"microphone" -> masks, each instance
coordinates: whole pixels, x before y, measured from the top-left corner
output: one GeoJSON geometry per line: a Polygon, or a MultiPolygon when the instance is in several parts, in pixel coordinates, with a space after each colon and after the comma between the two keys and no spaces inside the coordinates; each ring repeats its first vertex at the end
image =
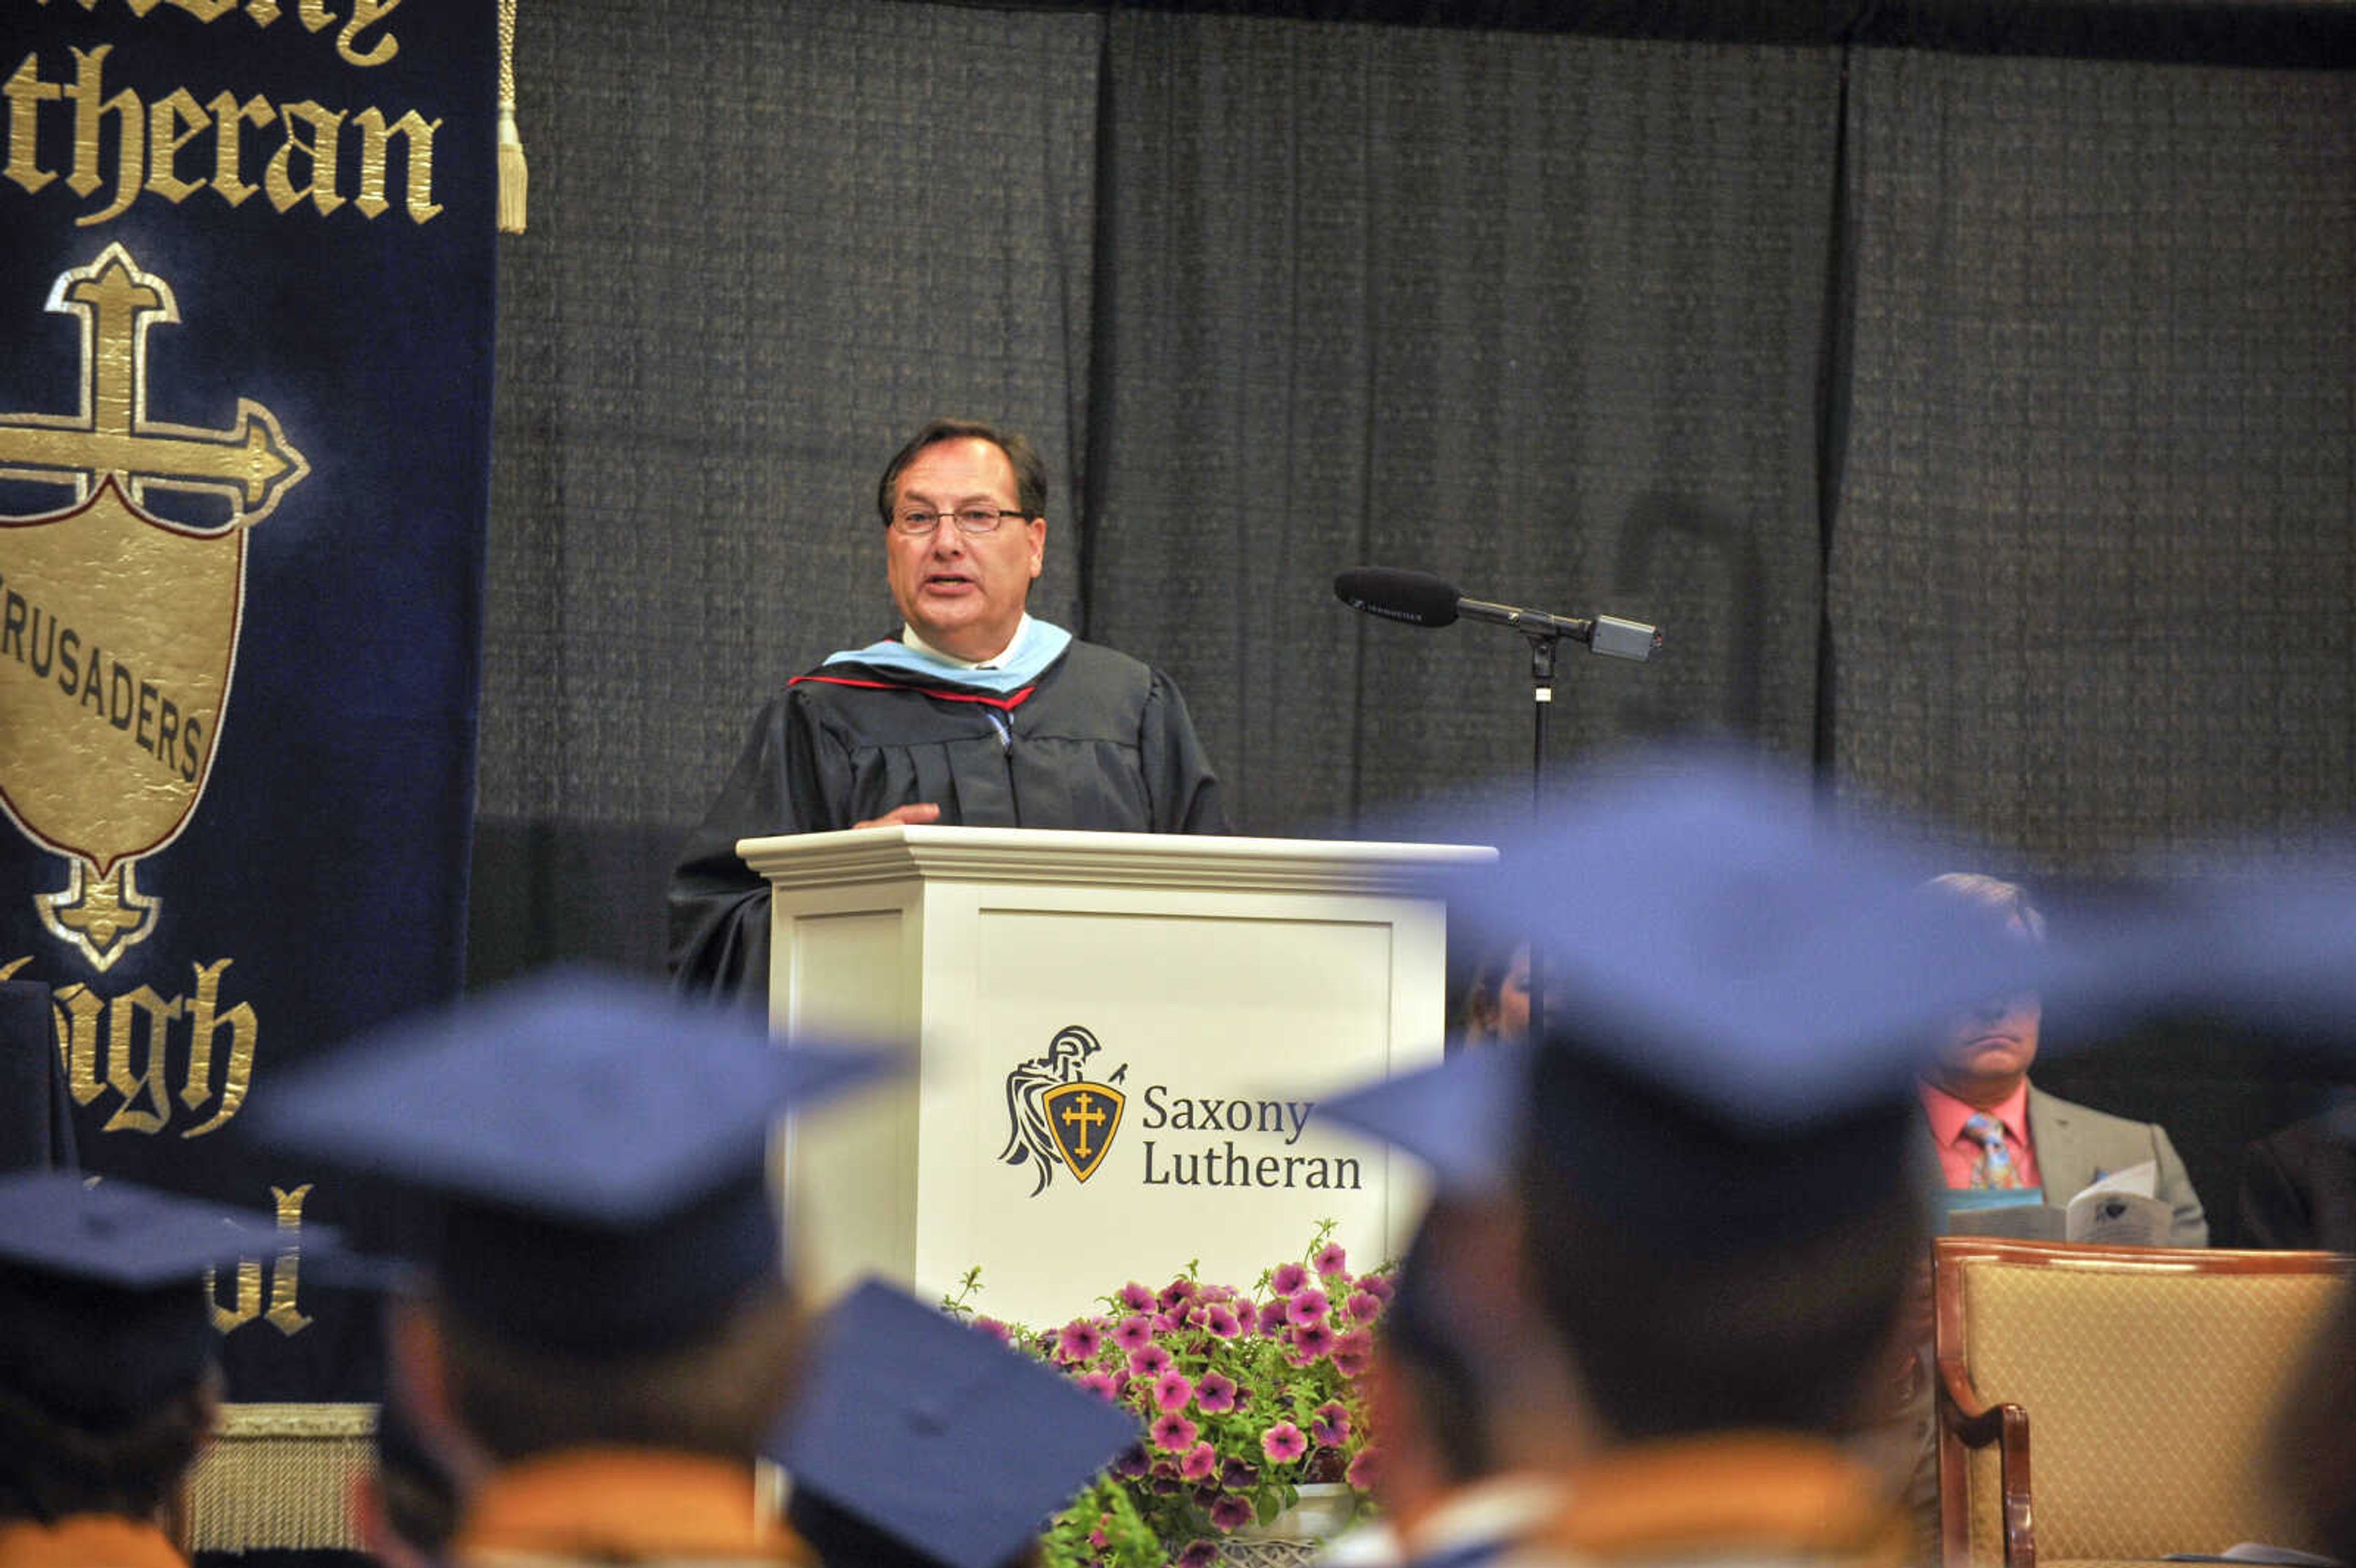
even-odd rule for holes
{"type": "Polygon", "coordinates": [[[1342,602],[1364,613],[1421,626],[1443,627],[1462,617],[1505,625],[1531,635],[1568,638],[1588,645],[1593,653],[1644,662],[1662,645],[1661,634],[1653,626],[1612,616],[1562,617],[1534,610],[1463,597],[1453,584],[1430,573],[1379,567],[1362,567],[1343,571],[1334,579],[1334,592],[1342,602]]]}

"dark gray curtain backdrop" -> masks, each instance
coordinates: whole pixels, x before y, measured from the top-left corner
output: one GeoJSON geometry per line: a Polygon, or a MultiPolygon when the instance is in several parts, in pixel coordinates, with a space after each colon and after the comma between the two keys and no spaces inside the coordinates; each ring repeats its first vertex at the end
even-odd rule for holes
{"type": "Polygon", "coordinates": [[[1421,631],[1353,614],[1330,592],[1335,570],[1364,562],[1438,571],[1479,596],[1655,621],[1672,630],[1676,656],[1648,667],[1566,654],[1552,740],[1563,759],[1633,731],[1716,722],[1804,754],[1812,733],[1819,581],[1811,397],[1821,343],[1839,61],[1834,53],[1123,13],[1114,20],[1108,69],[1099,459],[1088,607],[1095,634],[1167,665],[1183,684],[1250,832],[1316,830],[1530,768],[1531,686],[1522,640],[1484,627],[1421,631]]]}
{"type": "Polygon", "coordinates": [[[2100,867],[2152,846],[2188,850],[2224,832],[2296,844],[2303,827],[2356,808],[2356,542],[2351,383],[2356,365],[2356,74],[1861,52],[1854,64],[1847,188],[1857,236],[1854,392],[1827,591],[1834,654],[1833,751],[1840,776],[1939,813],[2014,856],[2016,867],[2100,867]]]}
{"type": "MultiPolygon", "coordinates": [[[[558,956],[660,969],[662,877],[767,691],[830,652],[894,629],[871,498],[875,471],[910,429],[937,412],[1002,419],[1038,438],[1056,476],[1041,613],[1168,668],[1183,686],[1246,832],[1346,834],[1528,777],[1529,686],[1521,640],[1477,624],[1424,633],[1355,615],[1332,599],[1332,574],[1357,563],[1432,570],[1482,596],[1658,622],[1669,647],[1649,667],[1564,654],[1550,759],[1563,770],[1623,737],[1703,727],[1816,762],[1855,796],[1935,813],[1988,869],[2029,877],[2062,902],[2158,851],[2235,833],[2291,846],[2356,805],[2355,596],[2356,72],[1939,52],[1787,30],[1784,42],[1624,37],[1129,9],[998,10],[900,0],[524,0],[518,68],[533,177],[530,232],[507,240],[472,964],[478,984],[558,956]]],[[[2214,1207],[2230,1194],[2233,1149],[2290,1109],[2249,1064],[2199,1039],[2053,1085],[2169,1120],[2214,1207]]],[[[2241,59],[2226,6],[2177,38],[2241,59]]]]}

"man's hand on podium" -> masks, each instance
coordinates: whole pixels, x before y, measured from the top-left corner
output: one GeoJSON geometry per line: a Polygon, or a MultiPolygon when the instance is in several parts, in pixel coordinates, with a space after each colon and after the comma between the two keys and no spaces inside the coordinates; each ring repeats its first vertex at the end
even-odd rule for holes
{"type": "Polygon", "coordinates": [[[934,804],[918,803],[899,806],[875,818],[856,822],[851,826],[855,829],[894,825],[921,825],[937,821],[940,815],[940,807],[934,804]]]}

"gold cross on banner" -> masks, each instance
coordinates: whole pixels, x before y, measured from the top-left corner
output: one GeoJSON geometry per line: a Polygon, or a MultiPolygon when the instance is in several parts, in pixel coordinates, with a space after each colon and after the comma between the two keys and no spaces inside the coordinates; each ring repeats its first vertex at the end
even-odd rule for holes
{"type": "Polygon", "coordinates": [[[134,501],[151,487],[216,494],[228,498],[232,525],[250,525],[268,516],[310,469],[308,462],[284,437],[275,416],[262,405],[241,397],[236,420],[227,429],[205,429],[155,421],[146,417],[146,334],[156,322],[176,323],[180,319],[169,283],[141,271],[120,243],[110,245],[92,264],[59,276],[47,308],[80,316],[82,328],[81,408],[76,415],[0,414],[0,476],[73,485],[79,500],[95,477],[110,472],[122,475],[134,501]]]}

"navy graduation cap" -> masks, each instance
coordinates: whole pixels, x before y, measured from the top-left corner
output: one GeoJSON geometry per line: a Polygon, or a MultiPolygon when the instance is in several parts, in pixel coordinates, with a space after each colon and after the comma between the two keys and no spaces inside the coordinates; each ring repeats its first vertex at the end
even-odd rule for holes
{"type": "Polygon", "coordinates": [[[93,1182],[77,1174],[43,1172],[0,1179],[0,1385],[62,1422],[90,1431],[106,1431],[138,1420],[163,1401],[194,1387],[218,1355],[218,1341],[200,1282],[205,1271],[271,1254],[281,1243],[271,1218],[110,1179],[93,1182]]]}
{"type": "Polygon", "coordinates": [[[1023,1552],[1056,1513],[1141,1433],[1134,1418],[1048,1368],[888,1285],[870,1280],[843,1298],[825,1318],[809,1379],[766,1450],[792,1477],[788,1519],[831,1568],[932,1563],[958,1568],[996,1568],[1023,1552]]]}
{"type": "Polygon", "coordinates": [[[1496,1191],[1508,1181],[1528,1084],[1529,1053],[1526,1046],[1511,1043],[1463,1049],[1440,1065],[1363,1085],[1321,1100],[1314,1114],[1414,1153],[1430,1167],[1432,1182],[1443,1193],[1473,1194],[1496,1191]]]}
{"type": "Polygon", "coordinates": [[[691,1339],[718,1322],[751,1285],[783,1274],[779,1223],[769,1200],[765,1157],[773,1121],[786,1107],[807,1108],[894,1069],[884,1054],[777,1043],[741,1011],[683,1002],[648,982],[562,969],[395,1023],[281,1081],[272,1100],[249,1106],[252,1135],[269,1146],[429,1197],[439,1232],[418,1244],[444,1301],[460,1315],[530,1346],[593,1358],[649,1353],[691,1339]]]}
{"type": "Polygon", "coordinates": [[[1433,1069],[1328,1101],[1323,1111],[1418,1153],[1446,1187],[1494,1186],[1526,1144],[1586,1200],[1634,1227],[1658,1227],[1700,1242],[1804,1234],[1885,1195],[1904,1171],[1913,1072],[1933,1028],[1988,997],[2038,987],[2052,969],[2046,949],[2010,939],[1977,912],[1922,891],[1936,866],[1911,845],[1836,822],[1806,781],[1763,759],[1717,752],[1655,752],[1637,774],[1621,769],[1531,832],[1501,835],[1499,866],[1472,879],[1451,879],[1451,915],[1490,940],[1530,940],[1542,951],[1551,994],[1545,1038],[1521,1058],[1469,1051],[1433,1069]]]}
{"type": "Polygon", "coordinates": [[[2135,923],[2105,933],[2132,948],[2131,961],[2114,963],[2112,978],[2133,994],[2123,999],[2203,1008],[2302,1038],[2356,1078],[2356,841],[2341,840],[2289,866],[2251,856],[2229,873],[2180,881],[2160,917],[2167,929],[2157,937],[2135,923]]]}

